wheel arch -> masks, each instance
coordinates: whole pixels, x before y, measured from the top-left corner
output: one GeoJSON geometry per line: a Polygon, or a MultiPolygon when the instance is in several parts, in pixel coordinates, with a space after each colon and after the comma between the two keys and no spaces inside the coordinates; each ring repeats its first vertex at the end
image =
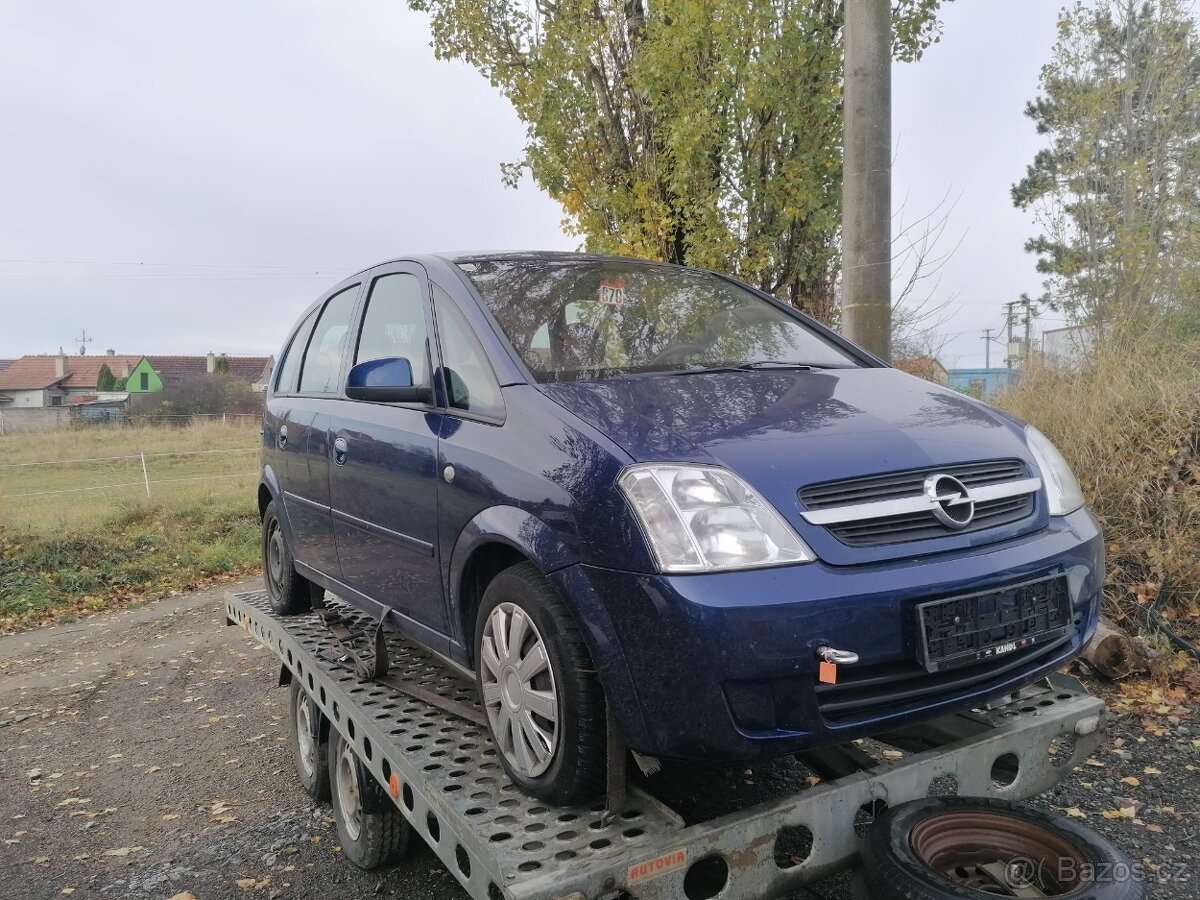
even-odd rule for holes
{"type": "Polygon", "coordinates": [[[278,478],[272,467],[268,465],[263,468],[257,491],[257,498],[260,523],[265,516],[266,508],[272,500],[279,501],[282,492],[279,486],[278,478]]]}
{"type": "MultiPolygon", "coordinates": [[[[487,585],[500,572],[523,561],[532,562],[545,576],[577,562],[574,552],[541,520],[521,509],[501,506],[488,508],[474,517],[462,531],[452,551],[448,575],[448,587],[459,640],[469,664],[474,665],[475,615],[487,585]]],[[[563,598],[570,609],[570,598],[563,598]]]]}
{"type": "Polygon", "coordinates": [[[475,616],[484,591],[492,578],[510,565],[529,560],[553,584],[577,623],[591,654],[621,736],[630,747],[647,746],[648,731],[622,646],[613,638],[614,632],[606,599],[598,593],[573,550],[547,524],[526,511],[511,507],[493,507],[478,514],[463,530],[452,551],[448,574],[448,588],[451,604],[453,626],[457,628],[468,666],[474,667],[475,616]]]}

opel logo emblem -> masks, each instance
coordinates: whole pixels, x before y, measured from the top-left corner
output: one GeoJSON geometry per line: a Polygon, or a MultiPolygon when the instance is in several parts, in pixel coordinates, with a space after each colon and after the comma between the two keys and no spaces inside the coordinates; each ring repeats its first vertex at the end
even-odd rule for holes
{"type": "Polygon", "coordinates": [[[975,514],[975,503],[965,485],[954,477],[944,474],[929,475],[924,482],[924,493],[931,503],[932,512],[937,520],[947,527],[956,530],[964,528],[972,522],[975,514]]]}

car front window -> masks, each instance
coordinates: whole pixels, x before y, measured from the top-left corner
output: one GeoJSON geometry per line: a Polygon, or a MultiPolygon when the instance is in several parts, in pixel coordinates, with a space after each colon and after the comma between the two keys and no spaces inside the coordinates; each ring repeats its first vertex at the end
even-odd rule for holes
{"type": "Polygon", "coordinates": [[[579,260],[480,259],[459,262],[504,333],[539,382],[594,380],[633,374],[781,363],[822,367],[853,367],[861,364],[800,320],[741,287],[712,274],[694,270],[619,260],[579,260]]]}

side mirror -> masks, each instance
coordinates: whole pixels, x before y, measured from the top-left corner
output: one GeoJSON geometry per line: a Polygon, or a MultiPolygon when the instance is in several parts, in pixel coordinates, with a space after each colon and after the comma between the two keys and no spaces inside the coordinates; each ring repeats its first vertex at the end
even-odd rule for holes
{"type": "Polygon", "coordinates": [[[357,364],[349,372],[346,394],[350,399],[389,403],[430,403],[433,398],[432,388],[426,385],[414,385],[411,365],[408,359],[400,357],[378,359],[357,364]]]}

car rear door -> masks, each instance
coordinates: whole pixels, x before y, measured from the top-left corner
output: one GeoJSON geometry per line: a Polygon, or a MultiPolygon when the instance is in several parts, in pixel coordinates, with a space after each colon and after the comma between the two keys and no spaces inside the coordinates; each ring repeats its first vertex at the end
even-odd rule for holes
{"type": "Polygon", "coordinates": [[[281,386],[286,395],[273,398],[272,403],[276,410],[275,441],[282,464],[283,501],[291,531],[294,555],[297,561],[332,579],[341,577],[330,512],[330,450],[329,423],[341,384],[347,338],[361,284],[354,284],[336,292],[321,306],[310,331],[300,330],[294,344],[304,340],[303,347],[295,346],[289,350],[289,357],[302,348],[295,385],[282,383],[289,373],[287,362],[281,375],[281,386]]]}
{"type": "MultiPolygon", "coordinates": [[[[445,651],[447,624],[437,545],[437,444],[443,413],[433,404],[360,401],[342,397],[330,424],[333,455],[331,478],[332,514],[344,583],[356,591],[397,611],[407,629],[433,647],[445,651]]],[[[403,357],[410,361],[415,384],[432,384],[430,285],[421,265],[401,262],[376,269],[370,276],[365,307],[349,353],[351,365],[380,358],[403,357]]]]}

